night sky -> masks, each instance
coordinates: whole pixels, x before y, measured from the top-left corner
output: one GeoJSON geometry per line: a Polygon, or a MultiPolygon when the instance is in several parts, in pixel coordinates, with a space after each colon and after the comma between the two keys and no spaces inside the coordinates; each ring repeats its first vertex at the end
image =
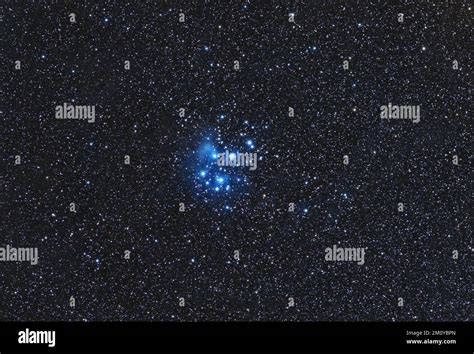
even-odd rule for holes
{"type": "Polygon", "coordinates": [[[472,126],[472,57],[472,2],[468,1],[85,1],[44,1],[3,1],[1,6],[2,56],[1,137],[0,141],[2,188],[0,247],[38,247],[39,263],[0,261],[0,320],[43,320],[88,321],[108,320],[197,321],[209,320],[342,321],[473,321],[469,308],[472,295],[472,126]],[[95,106],[95,122],[55,118],[55,107],[63,104],[95,106]],[[217,165],[216,154],[227,151],[257,153],[257,168],[217,165]],[[420,121],[381,119],[381,105],[420,106],[420,121]],[[365,248],[365,263],[325,260],[325,249],[330,247],[365,248]]]}

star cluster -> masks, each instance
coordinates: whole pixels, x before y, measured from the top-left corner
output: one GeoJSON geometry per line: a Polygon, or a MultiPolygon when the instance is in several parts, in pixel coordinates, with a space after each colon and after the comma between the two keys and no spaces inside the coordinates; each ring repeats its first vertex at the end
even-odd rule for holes
{"type": "MultiPolygon", "coordinates": [[[[193,181],[197,196],[203,194],[204,200],[208,201],[210,199],[216,203],[216,198],[224,194],[224,200],[232,200],[233,195],[238,194],[244,194],[246,189],[250,184],[251,179],[248,166],[233,166],[219,165],[219,161],[221,154],[223,162],[226,153],[230,160],[236,161],[240,151],[252,151],[257,150],[254,142],[251,138],[243,139],[243,143],[239,149],[224,143],[219,135],[217,135],[217,144],[208,136],[204,138],[192,156],[193,164],[195,172],[193,176],[193,181]]],[[[223,207],[227,210],[232,210],[231,206],[227,204],[223,207]]]]}

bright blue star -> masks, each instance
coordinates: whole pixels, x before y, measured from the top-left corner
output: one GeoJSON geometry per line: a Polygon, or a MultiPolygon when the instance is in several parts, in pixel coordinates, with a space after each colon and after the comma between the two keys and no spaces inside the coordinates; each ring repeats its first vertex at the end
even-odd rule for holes
{"type": "Polygon", "coordinates": [[[249,140],[246,141],[246,145],[250,147],[252,149],[255,147],[253,141],[249,139],[249,140]]]}

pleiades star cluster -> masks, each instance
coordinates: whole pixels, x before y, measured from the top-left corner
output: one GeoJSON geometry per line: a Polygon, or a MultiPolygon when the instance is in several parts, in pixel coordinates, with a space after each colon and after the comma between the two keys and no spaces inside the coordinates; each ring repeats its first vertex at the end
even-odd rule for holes
{"type": "Polygon", "coordinates": [[[0,320],[121,321],[141,320],[148,321],[466,321],[474,319],[469,305],[472,297],[472,109],[472,1],[451,1],[312,1],[198,0],[186,1],[6,1],[2,1],[0,17],[2,36],[1,157],[0,320]]]}

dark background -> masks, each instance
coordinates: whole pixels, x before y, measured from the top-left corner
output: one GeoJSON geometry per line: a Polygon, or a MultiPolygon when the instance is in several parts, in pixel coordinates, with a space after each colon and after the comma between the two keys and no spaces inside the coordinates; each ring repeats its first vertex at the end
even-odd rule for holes
{"type": "Polygon", "coordinates": [[[0,267],[0,320],[86,321],[111,320],[198,321],[202,320],[395,321],[472,321],[469,308],[471,285],[468,260],[472,255],[469,211],[472,206],[470,144],[472,140],[470,118],[472,4],[468,1],[257,1],[30,1],[3,1],[2,52],[3,57],[1,146],[4,182],[0,246],[39,247],[39,264],[1,262],[0,267]],[[243,171],[248,181],[225,195],[201,190],[196,178],[195,151],[208,134],[236,147],[245,136],[254,140],[260,160],[256,171],[243,171]],[[96,123],[54,119],[54,109],[65,102],[96,106],[96,123]],[[365,264],[324,262],[324,249],[335,244],[345,247],[366,247],[365,264]],[[421,122],[380,120],[380,106],[388,104],[421,105],[421,122]],[[241,71],[233,71],[233,60],[240,60],[241,71]],[[288,106],[295,107],[296,117],[288,118],[288,106]],[[287,309],[288,297],[295,297],[295,307],[287,309]],[[178,23],[178,13],[186,13],[186,23],[178,23]],[[123,165],[124,155],[131,155],[132,165],[123,165]],[[350,165],[342,165],[342,155],[350,155],[350,165]],[[452,155],[460,156],[460,166],[452,165],[452,155]],[[405,203],[405,213],[397,212],[397,202],[405,203]],[[242,253],[239,263],[232,258],[235,249],[242,253]],[[76,13],[77,24],[70,24],[68,14],[76,13]],[[124,60],[131,60],[131,71],[123,70],[124,60]],[[350,60],[350,70],[343,71],[342,60],[350,60]],[[71,201],[77,204],[77,213],[68,212],[71,201]],[[396,20],[398,12],[406,15],[403,25],[396,20]],[[186,118],[177,116],[180,107],[186,107],[186,118]],[[14,166],[14,155],[22,156],[22,164],[14,166]],[[186,307],[178,307],[178,297],[186,298],[186,307]],[[295,12],[295,25],[287,21],[290,12],[295,12]],[[69,297],[75,296],[76,308],[69,307],[69,297]],[[291,201],[297,206],[293,214],[287,211],[291,201]],[[132,251],[130,260],[123,259],[125,249],[132,251]],[[186,203],[186,212],[177,211],[180,202],[186,203]],[[22,61],[22,70],[15,70],[15,60],[22,61]],[[453,250],[459,250],[459,260],[452,259],[453,250]],[[398,297],[404,298],[404,307],[398,307],[398,297]],[[461,69],[451,69],[456,58],[461,69]]]}

